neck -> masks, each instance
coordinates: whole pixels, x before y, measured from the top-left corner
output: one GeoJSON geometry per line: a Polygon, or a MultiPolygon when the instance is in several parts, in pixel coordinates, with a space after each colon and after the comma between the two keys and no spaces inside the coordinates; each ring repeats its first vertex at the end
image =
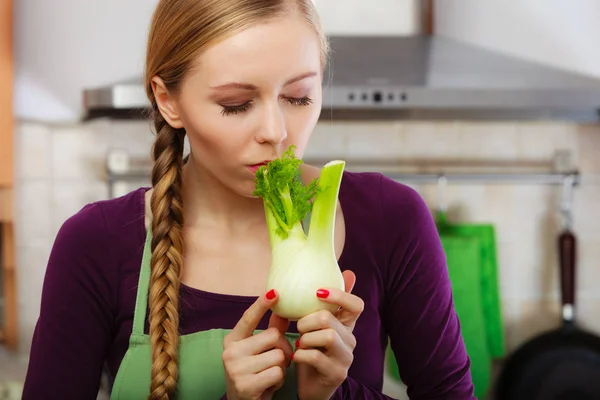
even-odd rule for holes
{"type": "Polygon", "coordinates": [[[225,186],[213,175],[209,172],[199,168],[194,162],[192,157],[183,168],[182,192],[184,207],[184,217],[186,229],[192,229],[204,227],[223,229],[230,233],[245,233],[249,230],[266,225],[262,200],[241,196],[225,186]]]}

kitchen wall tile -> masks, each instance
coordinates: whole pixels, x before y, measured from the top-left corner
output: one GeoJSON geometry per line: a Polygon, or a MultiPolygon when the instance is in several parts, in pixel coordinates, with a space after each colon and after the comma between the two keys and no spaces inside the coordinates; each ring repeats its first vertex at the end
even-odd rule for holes
{"type": "Polygon", "coordinates": [[[519,337],[516,342],[525,342],[542,333],[559,327],[561,323],[561,315],[560,317],[561,308],[559,302],[545,299],[527,299],[522,301],[521,308],[521,312],[519,320],[519,337]]]}
{"type": "Polygon", "coordinates": [[[87,127],[74,126],[72,127],[61,127],[53,129],[52,135],[53,145],[53,175],[55,179],[65,179],[94,180],[102,178],[105,174],[105,163],[109,140],[107,136],[87,127]]]}
{"type": "Polygon", "coordinates": [[[16,143],[15,150],[19,156],[15,157],[16,167],[16,176],[19,180],[28,179],[46,179],[51,178],[52,153],[51,148],[51,129],[46,125],[26,122],[28,123],[20,123],[16,125],[15,139],[16,143]]]}
{"type": "Polygon", "coordinates": [[[577,305],[575,317],[577,324],[583,329],[585,329],[596,335],[600,335],[600,297],[583,297],[577,299],[577,305]]]}
{"type": "Polygon", "coordinates": [[[332,123],[323,121],[317,124],[308,144],[304,157],[310,159],[322,159],[323,161],[335,158],[346,158],[348,152],[347,133],[346,134],[347,125],[343,123],[332,123]]]}
{"type": "Polygon", "coordinates": [[[457,125],[461,138],[462,157],[479,160],[483,158],[491,160],[513,161],[518,158],[519,150],[517,124],[512,122],[500,122],[496,123],[480,122],[462,122],[457,125]]]}
{"type": "MultiPolygon", "coordinates": [[[[115,148],[124,149],[133,157],[141,157],[150,159],[151,155],[152,147],[155,138],[154,127],[151,121],[142,120],[140,121],[112,121],[109,131],[105,133],[109,139],[109,148],[115,148]]],[[[185,147],[189,150],[189,145],[185,147]]]]}
{"type": "Polygon", "coordinates": [[[405,145],[401,127],[398,123],[388,122],[361,122],[356,124],[348,123],[336,126],[332,133],[342,134],[346,137],[347,155],[353,159],[369,160],[378,159],[403,159],[410,155],[409,151],[405,145]],[[343,133],[339,129],[343,129],[343,133]]]}
{"type": "Polygon", "coordinates": [[[416,122],[407,122],[403,124],[404,137],[404,141],[403,145],[406,149],[405,153],[411,158],[457,159],[462,152],[461,135],[457,128],[458,124],[454,123],[416,122]]]}
{"type": "Polygon", "coordinates": [[[571,151],[576,160],[578,147],[576,138],[577,134],[576,129],[576,125],[566,122],[525,122],[518,125],[518,142],[519,158],[525,160],[532,160],[551,161],[555,155],[557,150],[564,151],[571,151]]]}
{"type": "MultiPolygon", "coordinates": [[[[578,296],[596,296],[600,298],[600,240],[591,240],[586,237],[579,237],[577,242],[576,257],[576,288],[578,296]]],[[[600,312],[597,317],[600,318],[600,312]]]]}
{"type": "Polygon", "coordinates": [[[78,212],[86,205],[94,202],[108,198],[108,187],[106,183],[101,181],[82,182],[64,181],[55,181],[52,193],[52,201],[54,212],[52,223],[52,232],[53,238],[57,233],[66,220],[78,212]]]}
{"type": "MultiPolygon", "coordinates": [[[[487,223],[490,219],[485,208],[486,200],[486,187],[483,185],[448,185],[448,217],[457,221],[461,221],[477,223],[487,223]]],[[[443,193],[442,197],[446,197],[443,193]]]]}
{"type": "Polygon", "coordinates": [[[502,318],[504,326],[505,344],[506,351],[509,353],[513,351],[519,344],[519,318],[521,311],[521,300],[506,298],[501,301],[502,318]]]}
{"type": "Polygon", "coordinates": [[[17,287],[18,298],[17,303],[19,315],[19,324],[20,344],[23,349],[28,349],[30,345],[32,334],[39,316],[42,288],[51,248],[48,244],[26,244],[17,247],[18,266],[17,287]]]}
{"type": "Polygon", "coordinates": [[[521,284],[520,284],[523,278],[522,273],[523,272],[519,267],[519,259],[515,250],[516,244],[511,241],[505,241],[500,238],[497,238],[497,244],[496,253],[498,272],[498,283],[501,297],[507,299],[518,299],[522,298],[521,284]]]}
{"type": "Polygon", "coordinates": [[[579,161],[579,167],[582,173],[587,174],[593,173],[596,174],[600,174],[600,125],[586,125],[580,127],[577,131],[578,135],[577,137],[580,154],[579,161]]]}
{"type": "Polygon", "coordinates": [[[572,203],[573,225],[573,229],[577,234],[590,240],[600,240],[600,185],[584,185],[582,184],[575,189],[572,203]]]}
{"type": "Polygon", "coordinates": [[[18,246],[25,245],[41,245],[46,244],[51,237],[52,217],[53,209],[51,200],[52,198],[52,185],[51,181],[45,180],[24,180],[17,183],[16,187],[15,204],[16,221],[15,232],[15,238],[18,246]]]}

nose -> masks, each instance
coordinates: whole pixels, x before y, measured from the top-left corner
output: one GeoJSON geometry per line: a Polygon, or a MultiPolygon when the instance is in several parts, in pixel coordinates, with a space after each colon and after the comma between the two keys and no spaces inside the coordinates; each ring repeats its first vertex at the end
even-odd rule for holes
{"type": "Polygon", "coordinates": [[[287,133],[284,113],[277,104],[270,104],[265,107],[265,111],[262,119],[263,121],[258,130],[257,137],[257,141],[260,143],[268,143],[277,145],[283,142],[287,137],[287,133]]]}

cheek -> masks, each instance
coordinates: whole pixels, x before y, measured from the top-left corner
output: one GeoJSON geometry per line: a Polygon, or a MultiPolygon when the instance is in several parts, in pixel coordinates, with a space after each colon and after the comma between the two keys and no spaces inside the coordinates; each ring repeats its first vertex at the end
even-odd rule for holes
{"type": "Polygon", "coordinates": [[[310,138],[318,121],[321,111],[321,104],[313,104],[302,112],[300,113],[295,113],[290,119],[288,126],[288,136],[285,145],[295,144],[297,148],[296,153],[297,157],[302,157],[308,144],[310,138]]]}
{"type": "Polygon", "coordinates": [[[200,107],[196,110],[189,110],[185,113],[184,124],[186,128],[192,152],[196,155],[200,157],[224,160],[230,158],[223,156],[237,150],[236,148],[242,146],[244,142],[241,138],[244,129],[243,125],[233,123],[231,118],[224,117],[220,114],[213,111],[206,111],[200,107]]]}

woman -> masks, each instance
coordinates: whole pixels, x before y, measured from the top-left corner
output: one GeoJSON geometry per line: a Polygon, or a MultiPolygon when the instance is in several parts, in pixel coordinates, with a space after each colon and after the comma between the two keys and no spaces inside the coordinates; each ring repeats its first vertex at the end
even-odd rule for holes
{"type": "MultiPolygon", "coordinates": [[[[268,311],[277,301],[277,292],[263,293],[270,261],[270,248],[261,199],[252,196],[256,165],[279,156],[292,144],[301,158],[321,111],[321,87],[328,48],[312,0],[162,0],[155,11],[149,35],[146,65],[146,86],[157,134],[153,152],[152,188],[142,188],[120,198],[90,204],[64,223],[56,239],[48,265],[23,398],[95,399],[104,365],[115,379],[112,396],[117,399],[290,399],[385,399],[382,390],[385,351],[389,337],[411,399],[473,399],[473,388],[440,241],[427,207],[414,191],[377,173],[343,173],[335,233],[336,251],[347,289],[324,288],[314,295],[341,308],[340,312],[316,312],[292,323],[268,311]],[[185,135],[190,143],[190,158],[183,163],[185,135]]],[[[301,175],[306,182],[318,176],[319,169],[305,165],[301,175]]]]}

